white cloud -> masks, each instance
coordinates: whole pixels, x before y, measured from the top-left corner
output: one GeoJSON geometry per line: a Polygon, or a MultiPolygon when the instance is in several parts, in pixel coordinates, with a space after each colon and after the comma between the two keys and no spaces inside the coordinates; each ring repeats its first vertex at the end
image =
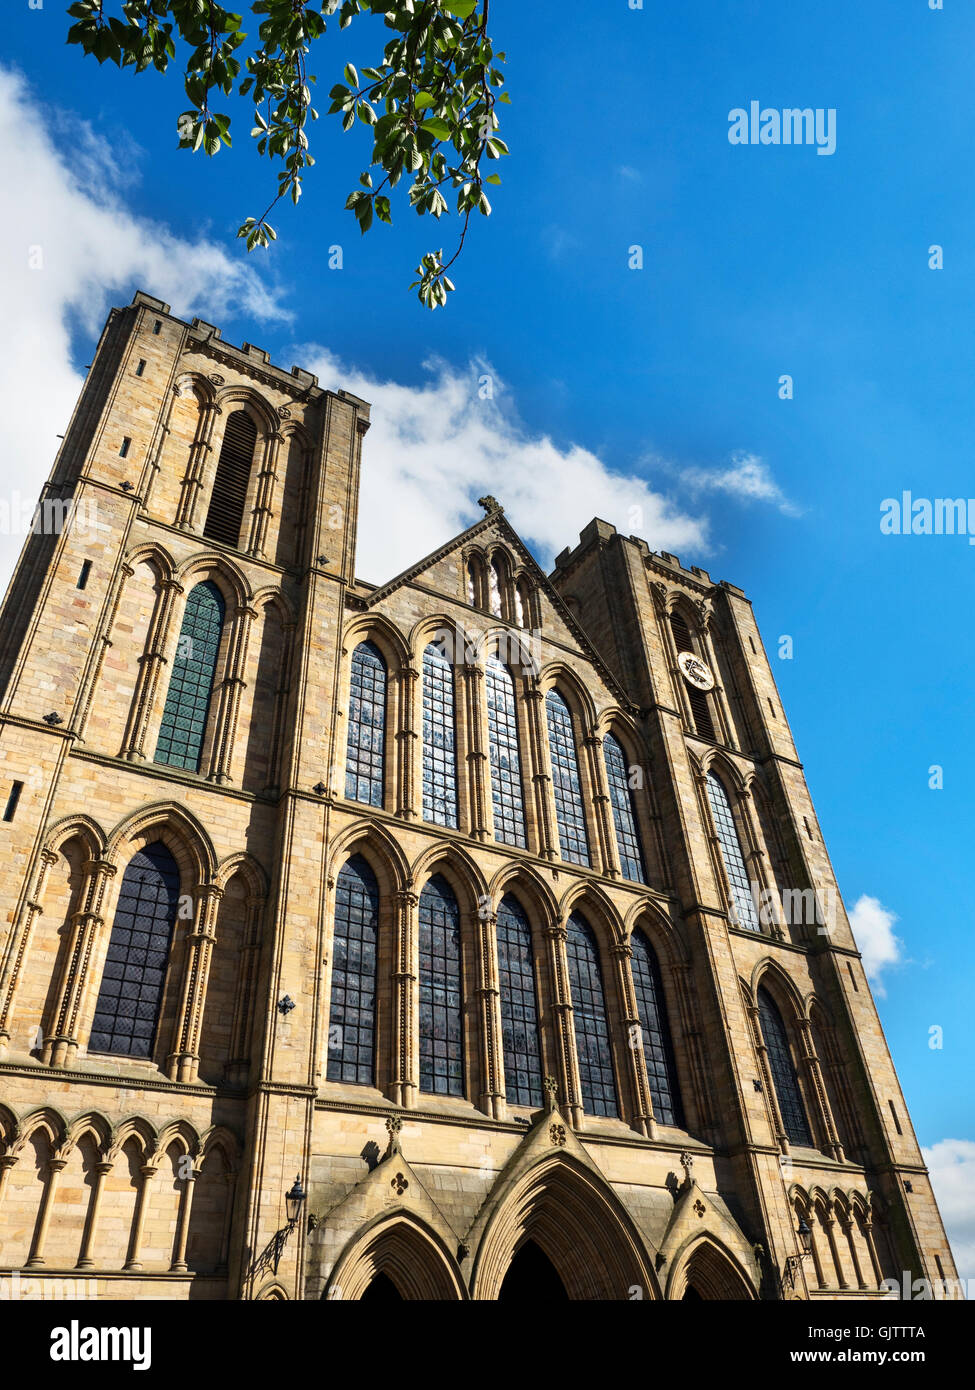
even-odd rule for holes
{"type": "Polygon", "coordinates": [[[529,435],[511,411],[503,408],[504,386],[486,363],[471,363],[466,373],[439,361],[425,364],[430,380],[417,388],[380,380],[344,365],[323,347],[307,346],[295,350],[295,359],[318,374],[322,386],[349,389],[372,403],[372,426],[364,442],[357,569],[362,578],[381,584],[452,537],[482,515],[475,501],[484,493],[496,494],[514,528],[537,547],[539,561],[546,566],[557,552],[574,542],[581,528],[595,515],[615,525],[622,533],[644,536],[653,548],[695,554],[707,549],[707,521],[684,514],[639,477],[615,475],[595,453],[576,444],[561,448],[545,435],[529,435]],[[490,377],[495,399],[481,399],[480,383],[490,377]]]}
{"type": "Polygon", "coordinates": [[[893,925],[898,919],[894,913],[884,907],[877,898],[867,895],[861,895],[849,915],[850,924],[857,944],[861,952],[864,970],[876,993],[882,997],[886,993],[881,976],[885,969],[902,961],[902,941],[893,934],[893,925]]]}
{"type": "Polygon", "coordinates": [[[797,516],[801,511],[785,494],[773,478],[766,463],[757,455],[744,451],[737,451],[731,455],[729,467],[711,470],[691,467],[681,470],[681,480],[693,496],[705,492],[723,492],[743,502],[764,502],[774,505],[786,515],[797,516]]]}
{"type": "MultiPolygon", "coordinates": [[[[198,314],[217,321],[230,310],[254,320],[282,320],[288,316],[254,270],[209,241],[181,239],[161,224],[132,216],[122,191],[133,175],[123,161],[140,152],[130,144],[111,146],[86,123],[41,106],[22,75],[0,66],[0,185],[6,192],[0,259],[0,296],[7,330],[5,351],[0,356],[0,416],[3,422],[2,490],[37,497],[83,382],[71,360],[71,327],[80,326],[87,335],[97,336],[110,305],[128,300],[135,286],[170,301],[177,315],[198,314]],[[47,133],[52,126],[63,141],[69,131],[74,145],[69,154],[62,153],[47,133]]],[[[0,536],[0,590],[4,585],[22,545],[22,536],[0,536]]]]}
{"type": "Polygon", "coordinates": [[[921,1150],[924,1161],[928,1168],[934,1192],[945,1225],[960,1278],[975,1284],[975,1141],[959,1139],[945,1139],[921,1150]]]}

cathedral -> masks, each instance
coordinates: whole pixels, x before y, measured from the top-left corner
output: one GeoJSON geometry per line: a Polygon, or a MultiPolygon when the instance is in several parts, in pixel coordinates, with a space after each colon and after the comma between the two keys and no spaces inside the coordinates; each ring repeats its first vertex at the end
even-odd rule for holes
{"type": "Polygon", "coordinates": [[[5,600],[0,631],[0,1272],[29,1295],[184,1300],[876,1300],[916,1278],[941,1291],[958,1276],[750,602],[741,589],[594,518],[546,575],[491,496],[476,524],[377,587],[355,573],[360,467],[368,467],[369,403],[290,368],[143,293],[110,313],[5,600]]]}

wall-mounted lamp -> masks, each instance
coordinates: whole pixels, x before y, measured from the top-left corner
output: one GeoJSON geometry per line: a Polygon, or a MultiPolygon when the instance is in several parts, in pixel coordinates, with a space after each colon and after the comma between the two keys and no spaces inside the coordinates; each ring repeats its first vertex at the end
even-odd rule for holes
{"type": "Polygon", "coordinates": [[[286,1210],[290,1229],[294,1227],[298,1221],[307,1195],[301,1185],[300,1175],[298,1175],[291,1189],[286,1195],[286,1210]]]}

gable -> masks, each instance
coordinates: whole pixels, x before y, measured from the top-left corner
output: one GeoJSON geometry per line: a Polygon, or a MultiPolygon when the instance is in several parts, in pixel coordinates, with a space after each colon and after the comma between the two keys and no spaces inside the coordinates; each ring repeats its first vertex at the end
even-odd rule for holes
{"type": "Polygon", "coordinates": [[[603,685],[606,699],[631,710],[633,705],[531,553],[498,507],[469,529],[368,595],[364,607],[381,611],[406,632],[439,611],[459,625],[478,650],[483,650],[483,640],[489,632],[507,628],[515,639],[520,628],[513,622],[502,622],[482,605],[469,602],[468,563],[472,559],[483,568],[499,554],[509,568],[513,586],[521,579],[530,589],[535,612],[524,620],[529,639],[534,631],[541,637],[542,650],[535,658],[540,666],[562,660],[584,683],[591,685],[593,676],[603,685]]]}

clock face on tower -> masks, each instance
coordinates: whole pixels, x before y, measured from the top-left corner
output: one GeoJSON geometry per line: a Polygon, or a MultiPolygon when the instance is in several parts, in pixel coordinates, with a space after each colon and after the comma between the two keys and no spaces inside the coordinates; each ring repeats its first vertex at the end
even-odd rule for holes
{"type": "Polygon", "coordinates": [[[694,654],[689,652],[681,652],[678,656],[678,665],[687,683],[703,691],[711,691],[715,685],[715,679],[708,666],[694,654]]]}

